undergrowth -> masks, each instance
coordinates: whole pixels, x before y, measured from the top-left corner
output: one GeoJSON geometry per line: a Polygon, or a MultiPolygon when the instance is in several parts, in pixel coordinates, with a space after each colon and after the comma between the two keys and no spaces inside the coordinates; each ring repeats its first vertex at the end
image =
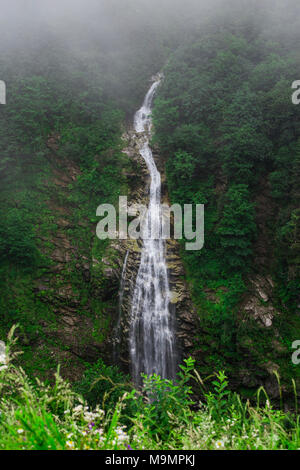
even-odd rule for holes
{"type": "MultiPolygon", "coordinates": [[[[296,412],[292,413],[273,408],[265,390],[261,387],[258,391],[256,406],[241,399],[239,395],[229,390],[227,378],[224,372],[219,372],[212,381],[203,380],[194,368],[194,360],[187,359],[181,369],[176,383],[163,379],[156,375],[148,377],[144,376],[144,386],[142,391],[135,390],[131,384],[113,383],[111,376],[106,377],[108,382],[101,405],[88,405],[83,396],[73,390],[68,382],[61,378],[58,367],[53,385],[46,384],[37,379],[33,380],[29,378],[21,367],[14,365],[14,359],[21,353],[16,351],[15,326],[9,334],[7,344],[0,354],[0,449],[35,450],[139,450],[143,449],[160,450],[195,450],[224,449],[243,450],[286,449],[295,450],[300,448],[300,429],[297,405],[297,391],[294,383],[296,412]],[[198,384],[204,398],[201,403],[195,403],[191,384],[194,380],[198,384]],[[109,396],[114,393],[114,400],[109,396]]],[[[99,379],[95,379],[92,387],[97,385],[99,379]]],[[[101,376],[101,381],[105,380],[105,376],[101,376]]],[[[278,383],[280,387],[280,379],[278,375],[278,383]]]]}

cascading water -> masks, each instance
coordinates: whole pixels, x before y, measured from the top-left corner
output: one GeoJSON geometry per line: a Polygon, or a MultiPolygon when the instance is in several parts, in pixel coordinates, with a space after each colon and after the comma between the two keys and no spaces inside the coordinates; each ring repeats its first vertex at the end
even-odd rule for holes
{"type": "Polygon", "coordinates": [[[143,229],[143,242],[140,265],[133,294],[132,303],[130,333],[130,354],[133,379],[137,384],[141,384],[141,372],[149,375],[155,373],[164,378],[174,379],[176,374],[176,358],[174,320],[170,311],[170,293],[166,261],[166,244],[162,237],[161,200],[161,176],[157,169],[149,143],[151,135],[151,111],[153,98],[162,78],[158,78],[152,85],[146,96],[142,108],[135,114],[134,123],[140,153],[147,165],[151,178],[149,205],[143,229]]]}

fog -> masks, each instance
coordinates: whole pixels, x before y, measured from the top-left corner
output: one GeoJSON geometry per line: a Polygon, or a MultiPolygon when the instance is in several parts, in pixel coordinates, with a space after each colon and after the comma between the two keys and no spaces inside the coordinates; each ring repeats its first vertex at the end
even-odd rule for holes
{"type": "Polygon", "coordinates": [[[288,28],[298,20],[300,12],[300,4],[297,0],[147,0],[17,0],[0,0],[0,24],[2,40],[2,47],[32,45],[36,45],[51,36],[80,48],[80,42],[99,40],[114,47],[125,37],[130,37],[138,30],[152,28],[154,34],[158,27],[166,31],[171,30],[176,26],[188,32],[192,29],[202,27],[207,23],[217,23],[226,18],[233,20],[246,16],[250,17],[262,29],[268,29],[272,25],[280,30],[284,27],[288,28]]]}
{"type": "Polygon", "coordinates": [[[212,10],[212,4],[217,12],[220,0],[209,1],[205,0],[190,0],[186,1],[178,0],[153,0],[149,1],[141,0],[14,0],[1,0],[1,17],[0,22],[1,30],[7,44],[20,46],[23,41],[42,40],[50,34],[67,41],[85,41],[100,38],[106,42],[112,41],[115,45],[125,34],[126,38],[137,29],[153,27],[160,25],[164,27],[174,26],[174,22],[186,23],[187,28],[191,26],[190,18],[203,15],[205,11],[212,10]]]}
{"type": "Polygon", "coordinates": [[[300,0],[106,0],[0,0],[0,29],[1,33],[0,52],[0,79],[11,81],[12,74],[21,73],[22,68],[27,67],[27,73],[44,73],[52,60],[52,69],[64,68],[70,70],[70,60],[77,64],[82,60],[82,69],[96,63],[99,71],[105,78],[112,96],[116,96],[123,91],[123,95],[132,93],[138,85],[142,94],[144,90],[133,77],[140,74],[140,84],[162,67],[171,51],[176,49],[181,43],[207,31],[217,32],[227,28],[237,34],[244,23],[254,39],[262,34],[268,39],[274,40],[289,48],[290,44],[300,41],[300,0]]]}

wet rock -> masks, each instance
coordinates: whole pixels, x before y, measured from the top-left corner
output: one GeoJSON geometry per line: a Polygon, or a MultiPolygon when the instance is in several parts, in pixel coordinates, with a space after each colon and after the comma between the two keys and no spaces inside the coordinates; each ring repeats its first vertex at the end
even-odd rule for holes
{"type": "Polygon", "coordinates": [[[61,318],[61,321],[67,324],[68,326],[73,327],[78,323],[77,318],[75,317],[65,316],[61,318]]]}
{"type": "Polygon", "coordinates": [[[266,278],[259,275],[249,279],[252,287],[252,295],[247,296],[247,300],[242,307],[247,314],[252,317],[261,325],[269,329],[273,324],[274,316],[280,313],[275,310],[275,309],[272,303],[272,292],[274,284],[270,276],[266,278]]]}
{"type": "Polygon", "coordinates": [[[244,307],[244,311],[250,316],[251,316],[263,326],[267,328],[271,327],[272,326],[274,317],[276,313],[274,307],[272,306],[264,306],[260,304],[258,299],[254,298],[248,300],[244,307]]]}

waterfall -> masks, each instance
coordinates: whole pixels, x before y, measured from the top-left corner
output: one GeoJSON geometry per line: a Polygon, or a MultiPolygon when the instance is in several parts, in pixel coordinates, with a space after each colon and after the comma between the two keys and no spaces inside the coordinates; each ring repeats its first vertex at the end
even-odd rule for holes
{"type": "Polygon", "coordinates": [[[170,293],[166,259],[166,242],[162,239],[161,206],[161,177],[155,163],[149,142],[151,135],[151,112],[153,98],[161,80],[159,77],[152,85],[146,96],[142,108],[135,113],[134,126],[140,153],[146,163],[151,179],[148,210],[144,227],[144,233],[140,264],[132,299],[130,333],[129,338],[131,363],[133,380],[137,384],[141,383],[141,372],[149,375],[155,373],[164,378],[174,379],[176,374],[176,355],[175,342],[174,319],[170,311],[170,293]]]}

